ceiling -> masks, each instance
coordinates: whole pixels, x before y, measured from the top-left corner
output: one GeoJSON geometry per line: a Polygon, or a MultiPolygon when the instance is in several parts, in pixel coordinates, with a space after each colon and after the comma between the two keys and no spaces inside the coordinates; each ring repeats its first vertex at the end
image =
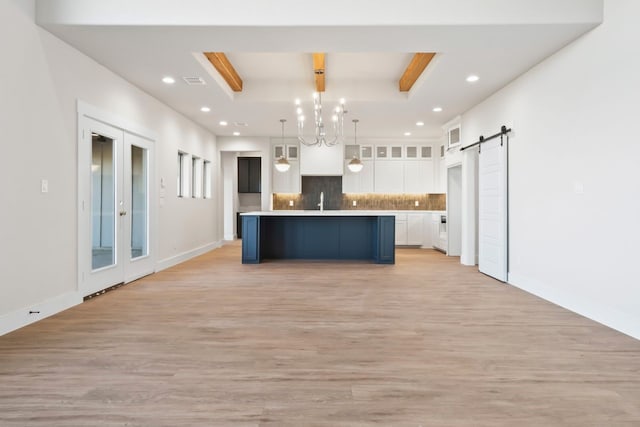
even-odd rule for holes
{"type": "Polygon", "coordinates": [[[359,119],[358,137],[405,138],[404,133],[411,132],[411,138],[433,138],[442,135],[442,125],[489,96],[542,60],[602,22],[602,0],[458,0],[446,2],[431,0],[395,0],[392,4],[381,0],[324,1],[290,0],[220,0],[216,1],[190,0],[155,2],[149,0],[109,1],[38,0],[37,5],[38,24],[145,91],[218,135],[231,136],[235,130],[244,136],[280,136],[280,118],[287,119],[286,134],[293,137],[295,130],[294,98],[300,98],[309,108],[314,87],[312,52],[326,52],[326,91],[323,95],[323,104],[332,104],[341,97],[347,100],[346,133],[352,136],[351,119],[359,119]],[[224,52],[244,82],[242,92],[232,92],[202,52],[224,52]],[[398,91],[398,81],[415,52],[438,52],[409,92],[398,91]],[[207,83],[202,86],[188,86],[181,78],[198,76],[207,83]],[[176,84],[166,85],[160,80],[165,76],[175,77],[176,84]],[[474,84],[465,81],[471,73],[480,77],[474,84]],[[200,112],[202,106],[208,106],[212,111],[200,112]],[[221,120],[228,121],[228,126],[219,126],[221,120]],[[442,107],[442,112],[434,112],[433,107],[442,107]]]}

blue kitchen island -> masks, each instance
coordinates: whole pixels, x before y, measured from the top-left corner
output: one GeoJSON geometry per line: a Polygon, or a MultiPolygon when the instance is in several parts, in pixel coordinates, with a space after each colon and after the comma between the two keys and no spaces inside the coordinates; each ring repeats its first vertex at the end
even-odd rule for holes
{"type": "Polygon", "coordinates": [[[366,260],[380,264],[395,264],[395,217],[391,215],[382,215],[367,211],[268,211],[242,213],[242,264],[257,264],[264,260],[277,259],[322,260],[366,260]]]}

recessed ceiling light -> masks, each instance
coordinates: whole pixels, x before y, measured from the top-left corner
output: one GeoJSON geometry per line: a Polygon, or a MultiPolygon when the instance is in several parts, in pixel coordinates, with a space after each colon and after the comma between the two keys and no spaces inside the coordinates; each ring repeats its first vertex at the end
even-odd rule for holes
{"type": "Polygon", "coordinates": [[[174,78],[169,76],[166,76],[162,78],[162,82],[164,82],[166,84],[173,84],[175,83],[175,79],[174,78]]]}
{"type": "Polygon", "coordinates": [[[416,126],[424,126],[424,122],[420,121],[418,121],[417,123],[416,121],[416,126]]]}
{"type": "Polygon", "coordinates": [[[234,136],[239,136],[240,134],[240,132],[236,132],[238,131],[234,132],[233,133],[234,136]]]}
{"type": "Polygon", "coordinates": [[[228,125],[227,121],[220,121],[219,124],[221,126],[226,126],[228,125]]]}
{"type": "Polygon", "coordinates": [[[405,131],[404,136],[411,136],[411,132],[406,132],[405,131]]]}
{"type": "Polygon", "coordinates": [[[441,112],[443,110],[442,107],[434,107],[432,111],[435,112],[441,112]]]}
{"type": "Polygon", "coordinates": [[[201,107],[200,111],[205,112],[209,112],[212,110],[208,107],[206,106],[202,106],[204,107],[201,107]]]}
{"type": "Polygon", "coordinates": [[[476,75],[469,75],[466,79],[467,82],[475,82],[479,80],[479,77],[476,75]]]}

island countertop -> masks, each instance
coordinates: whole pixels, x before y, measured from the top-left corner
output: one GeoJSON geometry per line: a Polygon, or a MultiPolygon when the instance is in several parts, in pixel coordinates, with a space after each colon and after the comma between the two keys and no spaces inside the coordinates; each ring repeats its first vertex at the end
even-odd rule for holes
{"type": "Polygon", "coordinates": [[[318,210],[280,210],[276,211],[262,211],[241,213],[241,216],[392,216],[398,213],[444,213],[444,211],[411,210],[396,211],[376,210],[326,210],[322,211],[318,210]]]}

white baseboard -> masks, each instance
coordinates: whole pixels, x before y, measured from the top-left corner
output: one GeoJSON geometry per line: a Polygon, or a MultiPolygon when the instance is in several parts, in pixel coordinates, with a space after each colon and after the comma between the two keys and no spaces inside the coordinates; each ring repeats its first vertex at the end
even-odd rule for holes
{"type": "Polygon", "coordinates": [[[188,260],[195,257],[203,254],[210,251],[218,248],[222,246],[222,241],[217,241],[202,246],[165,259],[157,262],[156,267],[156,272],[172,267],[188,260]]]}
{"type": "Polygon", "coordinates": [[[50,299],[0,316],[0,336],[28,325],[82,303],[83,299],[80,293],[76,292],[69,292],[50,299]]]}
{"type": "Polygon", "coordinates": [[[634,316],[619,311],[587,300],[575,294],[569,294],[540,282],[514,273],[509,273],[508,278],[508,283],[525,291],[562,307],[590,319],[623,333],[632,337],[640,340],[640,313],[634,316]]]}

